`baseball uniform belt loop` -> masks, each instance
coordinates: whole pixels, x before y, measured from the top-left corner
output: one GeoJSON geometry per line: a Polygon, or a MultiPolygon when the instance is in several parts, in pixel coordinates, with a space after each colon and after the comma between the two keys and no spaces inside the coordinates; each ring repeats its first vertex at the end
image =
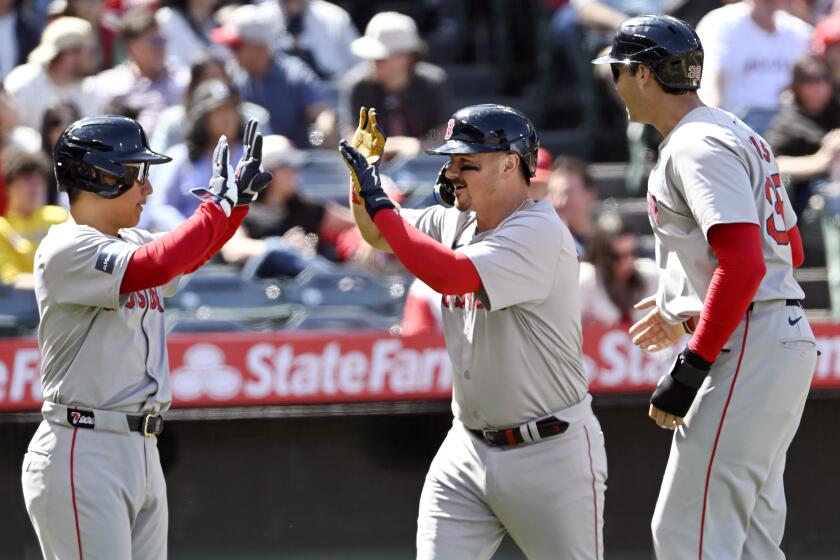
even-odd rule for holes
{"type": "Polygon", "coordinates": [[[786,299],[784,300],[771,300],[755,301],[751,303],[748,309],[748,312],[757,311],[763,308],[774,306],[780,306],[783,301],[785,306],[790,307],[799,307],[804,309],[803,301],[796,299],[786,299]]]}

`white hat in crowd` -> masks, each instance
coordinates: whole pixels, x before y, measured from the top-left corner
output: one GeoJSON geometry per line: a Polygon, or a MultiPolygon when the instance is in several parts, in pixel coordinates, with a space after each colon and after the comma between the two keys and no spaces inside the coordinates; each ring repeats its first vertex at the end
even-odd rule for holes
{"type": "Polygon", "coordinates": [[[306,162],[307,156],[305,152],[297,149],[289,139],[281,135],[268,135],[263,138],[262,163],[264,169],[268,171],[282,167],[286,167],[299,168],[306,162]]]}
{"type": "Polygon", "coordinates": [[[424,46],[423,42],[420,38],[415,22],[411,17],[397,12],[381,12],[372,17],[366,28],[364,36],[358,38],[351,43],[350,48],[351,52],[361,58],[368,60],[384,59],[395,54],[421,51],[424,46]]]}
{"type": "Polygon", "coordinates": [[[94,38],[92,26],[84,19],[73,17],[59,17],[48,24],[42,34],[40,43],[29,55],[28,60],[32,63],[46,65],[53,61],[60,53],[85,46],[94,44],[94,38]]]}
{"type": "Polygon", "coordinates": [[[211,39],[215,42],[233,48],[239,46],[243,43],[260,43],[271,46],[276,41],[276,27],[267,10],[252,4],[247,4],[231,9],[225,16],[223,25],[211,31],[211,39]]]}

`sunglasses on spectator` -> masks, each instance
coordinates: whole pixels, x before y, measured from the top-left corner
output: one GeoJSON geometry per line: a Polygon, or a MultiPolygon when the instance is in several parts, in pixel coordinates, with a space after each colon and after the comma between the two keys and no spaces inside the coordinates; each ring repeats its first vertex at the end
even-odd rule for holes
{"type": "Polygon", "coordinates": [[[633,250],[622,252],[611,252],[610,256],[613,261],[620,261],[626,259],[636,259],[639,255],[639,249],[633,249],[633,250]]]}
{"type": "Polygon", "coordinates": [[[801,77],[801,83],[809,83],[826,82],[830,81],[830,75],[819,73],[821,74],[806,74],[801,77]]]}

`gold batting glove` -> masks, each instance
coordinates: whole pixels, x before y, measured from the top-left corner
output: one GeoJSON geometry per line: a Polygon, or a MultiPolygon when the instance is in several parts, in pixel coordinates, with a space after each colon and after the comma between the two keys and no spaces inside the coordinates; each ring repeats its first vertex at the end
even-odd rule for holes
{"type": "Polygon", "coordinates": [[[371,165],[378,165],[381,160],[386,140],[385,134],[378,122],[377,114],[375,108],[367,109],[361,106],[359,116],[359,124],[350,142],[351,146],[362,154],[371,165]]]}

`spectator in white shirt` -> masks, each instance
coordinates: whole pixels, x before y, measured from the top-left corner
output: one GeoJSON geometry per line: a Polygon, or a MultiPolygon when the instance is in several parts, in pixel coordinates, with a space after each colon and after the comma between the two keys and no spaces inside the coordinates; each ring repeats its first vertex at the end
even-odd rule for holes
{"type": "Polygon", "coordinates": [[[97,108],[94,96],[83,88],[83,79],[95,70],[97,62],[94,37],[92,27],[87,21],[72,17],[61,17],[51,22],[45,29],[38,47],[30,53],[27,64],[16,67],[4,80],[5,89],[16,104],[21,124],[36,129],[40,128],[44,111],[49,107],[60,102],[73,102],[79,109],[83,117],[93,114],[97,108]]]}
{"type": "Polygon", "coordinates": [[[278,43],[277,47],[290,55],[297,56],[306,62],[319,77],[325,80],[336,79],[359,61],[350,51],[350,45],[359,35],[349,15],[343,8],[324,0],[268,0],[260,6],[269,12],[269,20],[277,22],[278,43]]]}
{"type": "Polygon", "coordinates": [[[813,30],[812,26],[781,9],[787,3],[782,0],[745,0],[710,11],[698,24],[697,31],[704,49],[703,81],[699,94],[706,104],[744,115],[751,109],[761,108],[774,110],[779,107],[779,95],[788,86],[794,63],[807,53],[813,30]]]}
{"type": "Polygon", "coordinates": [[[193,64],[210,56],[226,60],[231,56],[229,50],[221,45],[213,43],[210,39],[210,32],[219,25],[213,14],[219,4],[219,0],[169,0],[162,2],[163,6],[157,11],[155,16],[161,31],[166,41],[167,63],[173,70],[189,70],[193,64]]]}

